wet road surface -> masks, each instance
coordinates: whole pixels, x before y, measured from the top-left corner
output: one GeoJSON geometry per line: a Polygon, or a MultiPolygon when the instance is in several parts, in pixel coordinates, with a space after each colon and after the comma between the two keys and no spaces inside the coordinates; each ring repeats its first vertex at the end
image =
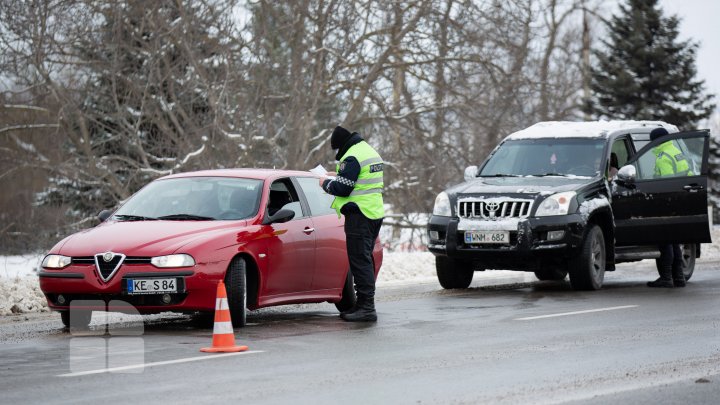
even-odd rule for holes
{"type": "MultiPolygon", "coordinates": [[[[621,265],[617,272],[607,274],[604,289],[596,292],[575,292],[567,282],[537,282],[531,273],[492,281],[477,275],[470,290],[443,290],[435,283],[387,287],[378,289],[378,324],[351,324],[340,321],[332,304],[300,305],[259,310],[248,315],[249,326],[235,330],[237,343],[250,346],[250,352],[219,357],[198,352],[210,343],[212,332],[194,318],[180,315],[161,315],[147,319],[144,324],[111,317],[109,333],[102,336],[75,336],[62,329],[57,313],[0,318],[0,403],[63,403],[169,402],[188,403],[232,400],[247,403],[349,404],[498,403],[718,403],[720,388],[720,263],[698,263],[694,277],[685,289],[649,289],[644,283],[657,276],[652,262],[621,265]]],[[[102,334],[105,326],[94,325],[95,333],[102,334]]]]}

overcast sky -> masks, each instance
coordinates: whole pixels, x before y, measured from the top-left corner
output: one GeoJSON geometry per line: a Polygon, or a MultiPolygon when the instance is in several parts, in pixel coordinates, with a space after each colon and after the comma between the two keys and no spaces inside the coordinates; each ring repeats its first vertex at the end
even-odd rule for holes
{"type": "Polygon", "coordinates": [[[666,15],[678,15],[681,19],[680,31],[682,39],[692,38],[701,43],[696,59],[699,77],[705,80],[707,91],[716,94],[716,102],[720,103],[720,26],[719,22],[720,16],[720,1],[716,0],[659,0],[666,15]]]}

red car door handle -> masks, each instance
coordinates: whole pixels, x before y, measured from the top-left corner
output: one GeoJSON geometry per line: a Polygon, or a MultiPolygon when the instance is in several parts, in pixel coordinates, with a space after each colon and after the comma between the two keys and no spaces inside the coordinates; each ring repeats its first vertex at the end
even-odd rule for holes
{"type": "Polygon", "coordinates": [[[309,235],[310,234],[316,230],[313,228],[307,227],[302,231],[305,233],[309,235]]]}

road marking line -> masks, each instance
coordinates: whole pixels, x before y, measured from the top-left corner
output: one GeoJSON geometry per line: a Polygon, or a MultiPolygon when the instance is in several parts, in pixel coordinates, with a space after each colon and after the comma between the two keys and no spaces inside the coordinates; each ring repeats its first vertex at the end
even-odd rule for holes
{"type": "Polygon", "coordinates": [[[108,368],[71,373],[56,375],[59,377],[71,377],[107,373],[157,366],[183,363],[234,356],[249,354],[262,353],[265,351],[246,351],[242,352],[236,352],[232,353],[216,354],[165,361],[156,362],[108,368]]]}
{"type": "Polygon", "coordinates": [[[583,314],[597,312],[625,309],[638,307],[638,305],[625,305],[627,306],[622,306],[603,308],[588,310],[570,312],[553,314],[537,316],[532,317],[516,318],[515,320],[521,321],[548,318],[558,317],[572,315],[583,314]]]}

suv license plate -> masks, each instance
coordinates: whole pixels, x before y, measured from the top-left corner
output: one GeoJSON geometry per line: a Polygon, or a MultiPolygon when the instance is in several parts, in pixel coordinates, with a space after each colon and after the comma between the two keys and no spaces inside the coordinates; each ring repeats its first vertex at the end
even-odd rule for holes
{"type": "Polygon", "coordinates": [[[177,278],[153,279],[142,278],[144,279],[127,279],[127,292],[129,295],[144,294],[154,294],[173,293],[177,292],[177,278]]]}
{"type": "Polygon", "coordinates": [[[465,244],[509,244],[509,231],[465,231],[465,244]]]}

